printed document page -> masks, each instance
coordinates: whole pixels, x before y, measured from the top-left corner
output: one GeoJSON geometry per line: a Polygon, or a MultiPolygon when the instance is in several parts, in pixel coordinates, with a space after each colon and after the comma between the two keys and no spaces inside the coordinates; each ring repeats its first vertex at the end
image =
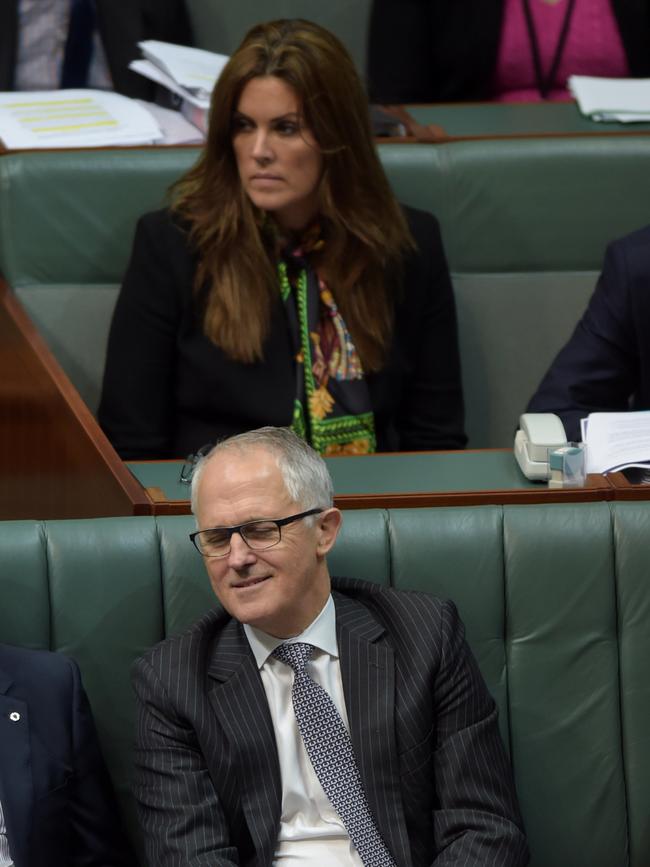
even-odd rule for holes
{"type": "Polygon", "coordinates": [[[50,148],[151,144],[162,138],[161,130],[150,112],[134,100],[112,92],[86,89],[0,93],[0,138],[7,149],[50,148]]]}
{"type": "MultiPolygon", "coordinates": [[[[177,90],[166,81],[159,79],[160,83],[188,98],[193,97],[197,100],[196,104],[203,108],[208,107],[211,93],[218,78],[230,57],[225,55],[196,48],[181,46],[155,40],[145,40],[138,44],[146,60],[157,68],[181,90],[177,90]]],[[[142,74],[153,78],[151,70],[138,61],[130,63],[130,68],[134,69],[142,74]]]]}
{"type": "Polygon", "coordinates": [[[629,79],[574,75],[568,77],[568,87],[577,100],[580,112],[593,120],[602,121],[637,122],[650,120],[650,79],[629,79]]]}
{"type": "Polygon", "coordinates": [[[607,413],[591,413],[588,418],[581,421],[583,440],[587,446],[587,473],[604,473],[632,466],[645,466],[650,460],[650,411],[607,413]]]}

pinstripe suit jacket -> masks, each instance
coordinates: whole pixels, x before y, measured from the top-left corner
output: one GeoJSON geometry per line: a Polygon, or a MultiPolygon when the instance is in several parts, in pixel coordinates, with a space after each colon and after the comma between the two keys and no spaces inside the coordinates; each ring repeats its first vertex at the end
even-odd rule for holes
{"type": "MultiPolygon", "coordinates": [[[[527,864],[527,849],[507,761],[496,725],[496,710],[463,638],[463,629],[453,604],[419,593],[402,593],[352,579],[333,579],[341,673],[352,738],[367,796],[380,830],[399,866],[454,865],[507,867],[527,864]]],[[[210,612],[185,633],[166,640],[135,663],[133,674],[139,709],[136,754],[136,792],[149,865],[191,867],[240,864],[255,867],[271,865],[280,823],[281,781],[275,738],[262,680],[241,625],[222,611],[210,612]]]]}

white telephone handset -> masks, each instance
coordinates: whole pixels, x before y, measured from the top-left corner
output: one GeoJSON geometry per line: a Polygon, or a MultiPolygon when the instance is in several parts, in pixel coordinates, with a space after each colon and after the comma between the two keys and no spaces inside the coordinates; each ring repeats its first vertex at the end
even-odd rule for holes
{"type": "Polygon", "coordinates": [[[567,440],[562,422],[557,415],[550,413],[525,413],[520,416],[520,428],[516,434],[514,444],[514,453],[519,466],[526,477],[532,480],[547,480],[550,476],[548,453],[550,449],[554,449],[566,445],[567,440]]]}

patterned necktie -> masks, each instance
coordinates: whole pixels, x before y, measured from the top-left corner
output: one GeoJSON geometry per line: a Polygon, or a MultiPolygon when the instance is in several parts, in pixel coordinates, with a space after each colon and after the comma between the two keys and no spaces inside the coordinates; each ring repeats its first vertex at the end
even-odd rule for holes
{"type": "Polygon", "coordinates": [[[379,833],[369,808],[349,735],[341,717],[329,694],[306,673],[306,666],[314,648],[305,642],[278,645],[272,655],[291,667],[294,672],[292,699],[297,724],[310,760],[321,786],[340,817],[365,867],[397,867],[379,833]]]}

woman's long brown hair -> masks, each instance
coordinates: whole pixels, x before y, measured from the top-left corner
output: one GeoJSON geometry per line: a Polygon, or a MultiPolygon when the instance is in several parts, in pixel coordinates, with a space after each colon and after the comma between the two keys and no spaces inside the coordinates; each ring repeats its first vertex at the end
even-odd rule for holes
{"type": "Polygon", "coordinates": [[[247,363],[262,359],[272,306],[279,294],[275,257],[261,231],[263,216],[242,189],[232,145],[232,123],[242,90],[253,77],[275,75],[291,86],[298,96],[304,118],[323,154],[323,171],[320,187],[320,216],[326,241],[313,263],[333,293],[367,372],[381,368],[392,333],[395,279],[404,253],[414,246],[403,213],[390,188],[373,143],[366,95],[350,56],[335,35],[311,22],[294,19],[264,23],[251,29],[222,72],[213,91],[207,144],[196,164],[172,189],[172,208],[189,230],[190,242],[198,257],[195,291],[207,287],[203,311],[204,332],[232,359],[247,363]]]}

